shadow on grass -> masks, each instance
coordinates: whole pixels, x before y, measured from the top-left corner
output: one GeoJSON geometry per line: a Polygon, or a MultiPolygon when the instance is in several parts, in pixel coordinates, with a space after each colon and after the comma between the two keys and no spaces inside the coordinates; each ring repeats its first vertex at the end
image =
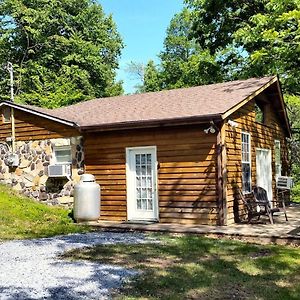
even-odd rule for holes
{"type": "Polygon", "coordinates": [[[300,293],[299,277],[300,271],[300,250],[296,249],[278,246],[260,246],[231,241],[210,239],[189,236],[177,238],[162,238],[162,244],[154,244],[99,246],[81,251],[70,252],[66,256],[73,259],[84,259],[123,266],[128,268],[139,269],[143,272],[123,288],[120,295],[115,296],[123,299],[127,297],[136,298],[163,299],[300,299],[300,293]]]}

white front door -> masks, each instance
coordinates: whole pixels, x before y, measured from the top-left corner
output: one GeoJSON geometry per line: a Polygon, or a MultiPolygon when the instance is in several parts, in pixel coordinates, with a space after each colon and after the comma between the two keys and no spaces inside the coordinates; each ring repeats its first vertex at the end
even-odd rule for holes
{"type": "Polygon", "coordinates": [[[261,149],[257,148],[256,151],[256,174],[257,176],[256,181],[256,185],[261,187],[264,188],[267,192],[269,201],[272,201],[273,192],[272,191],[272,155],[271,150],[267,149],[261,149]]]}
{"type": "Polygon", "coordinates": [[[126,169],[127,191],[127,210],[128,220],[158,220],[158,201],[156,184],[157,178],[157,164],[156,147],[140,147],[136,148],[126,148],[126,169]]]}

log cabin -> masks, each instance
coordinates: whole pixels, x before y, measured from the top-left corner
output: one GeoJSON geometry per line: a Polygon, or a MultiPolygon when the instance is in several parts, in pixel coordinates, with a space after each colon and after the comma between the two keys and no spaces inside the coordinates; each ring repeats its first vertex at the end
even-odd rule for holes
{"type": "Polygon", "coordinates": [[[235,185],[239,186],[246,195],[255,183],[267,189],[269,199],[275,196],[276,175],[288,175],[289,169],[287,141],[291,134],[290,127],[278,77],[277,76],[227,82],[188,88],[91,100],[58,109],[46,109],[4,101],[0,105],[2,117],[0,121],[0,181],[11,186],[28,196],[50,204],[72,205],[74,184],[79,180],[78,171],[93,174],[101,187],[101,198],[100,219],[111,221],[152,221],[168,223],[224,225],[236,222],[243,216],[243,205],[235,198],[235,185]]]}

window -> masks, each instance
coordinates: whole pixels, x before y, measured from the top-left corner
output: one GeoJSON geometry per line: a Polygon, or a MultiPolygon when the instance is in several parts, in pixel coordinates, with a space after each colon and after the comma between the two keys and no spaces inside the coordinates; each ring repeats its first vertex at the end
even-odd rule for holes
{"type": "Polygon", "coordinates": [[[259,103],[256,102],[255,105],[255,121],[261,123],[265,123],[265,109],[263,104],[259,103]]]}
{"type": "Polygon", "coordinates": [[[71,146],[56,146],[54,149],[54,153],[55,163],[58,164],[71,164],[72,162],[71,146]]]}
{"type": "Polygon", "coordinates": [[[241,136],[242,142],[242,182],[243,188],[242,188],[244,193],[248,193],[251,192],[251,150],[250,135],[249,133],[245,133],[243,132],[241,136]]]}
{"type": "Polygon", "coordinates": [[[3,123],[7,123],[11,122],[11,111],[9,107],[4,107],[3,110],[2,117],[3,123]]]}
{"type": "Polygon", "coordinates": [[[281,162],[281,148],[280,141],[275,139],[274,144],[275,150],[274,148],[275,156],[275,169],[276,179],[279,176],[281,176],[281,171],[282,167],[281,162]]]}

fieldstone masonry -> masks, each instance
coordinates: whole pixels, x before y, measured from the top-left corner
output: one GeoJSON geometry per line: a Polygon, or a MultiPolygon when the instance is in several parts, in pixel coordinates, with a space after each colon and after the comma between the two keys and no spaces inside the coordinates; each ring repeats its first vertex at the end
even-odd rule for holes
{"type": "Polygon", "coordinates": [[[0,153],[0,182],[10,185],[16,190],[31,198],[53,205],[58,205],[71,206],[73,203],[73,193],[74,185],[79,181],[80,177],[77,173],[84,169],[84,158],[83,141],[82,137],[71,137],[73,138],[55,139],[28,141],[25,142],[21,141],[16,142],[16,152],[19,156],[20,160],[20,165],[16,168],[9,168],[5,163],[5,158],[7,154],[7,147],[2,147],[0,153]],[[65,146],[70,144],[72,155],[72,174],[70,180],[66,178],[52,178],[48,177],[48,167],[53,161],[53,150],[55,146],[65,146]]]}

